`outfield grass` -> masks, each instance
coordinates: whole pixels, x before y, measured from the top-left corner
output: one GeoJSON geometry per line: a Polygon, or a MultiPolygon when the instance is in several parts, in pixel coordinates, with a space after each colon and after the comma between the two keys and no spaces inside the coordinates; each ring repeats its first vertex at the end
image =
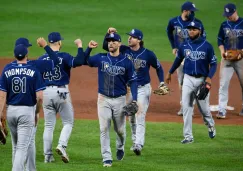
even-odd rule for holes
{"type": "MultiPolygon", "coordinates": [[[[217,126],[217,135],[215,139],[211,140],[208,136],[206,127],[203,125],[194,124],[193,127],[195,142],[191,144],[184,145],[179,142],[182,138],[182,124],[174,123],[147,123],[146,144],[141,156],[135,156],[132,151],[129,151],[131,144],[130,135],[130,127],[127,125],[127,142],[125,148],[125,157],[123,161],[117,161],[115,154],[115,136],[113,128],[111,132],[111,143],[114,161],[112,168],[103,168],[102,164],[102,160],[100,152],[99,131],[98,121],[80,120],[75,120],[75,126],[69,142],[68,150],[67,151],[70,157],[70,163],[66,164],[62,162],[59,156],[55,152],[54,155],[56,163],[44,164],[42,137],[43,129],[43,120],[41,120],[38,129],[36,137],[37,155],[37,169],[40,171],[58,171],[105,170],[127,171],[146,170],[150,171],[153,170],[173,170],[177,171],[182,170],[201,171],[210,170],[217,171],[242,170],[243,166],[243,157],[242,148],[243,150],[242,126],[217,126]]],[[[11,170],[11,144],[10,137],[8,137],[7,145],[0,148],[0,171],[7,171],[11,170]]],[[[61,121],[58,119],[54,137],[53,151],[56,146],[61,128],[61,121]]]]}
{"type": "MultiPolygon", "coordinates": [[[[180,10],[181,4],[186,0],[124,0],[120,1],[112,0],[81,0],[73,0],[69,1],[63,0],[42,0],[38,1],[24,0],[13,0],[9,1],[2,1],[0,8],[0,26],[1,24],[0,34],[1,46],[0,57],[11,57],[13,53],[13,49],[14,41],[20,37],[27,37],[34,45],[31,49],[30,56],[40,56],[44,51],[36,46],[36,39],[40,36],[47,38],[48,34],[53,31],[59,31],[65,37],[63,51],[69,52],[74,55],[76,54],[76,49],[73,42],[76,38],[80,37],[86,46],[91,39],[98,41],[100,45],[102,44],[103,37],[108,27],[113,26],[117,28],[123,39],[123,43],[127,44],[127,36],[124,34],[134,28],[140,28],[144,33],[145,46],[155,52],[160,60],[167,61],[171,61],[175,58],[171,54],[171,48],[168,41],[165,30],[169,19],[180,14],[180,10]]],[[[214,45],[217,56],[219,54],[216,42],[218,30],[221,23],[224,19],[222,15],[224,5],[230,1],[226,0],[193,0],[199,10],[195,16],[202,20],[206,30],[208,40],[214,45]]],[[[230,0],[242,9],[242,0],[230,0]]],[[[96,53],[102,51],[100,47],[92,53],[96,53]]]]}

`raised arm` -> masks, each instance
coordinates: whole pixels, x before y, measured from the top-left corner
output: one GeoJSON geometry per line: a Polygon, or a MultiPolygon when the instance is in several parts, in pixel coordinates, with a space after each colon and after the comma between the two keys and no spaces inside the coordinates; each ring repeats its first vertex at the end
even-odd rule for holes
{"type": "Polygon", "coordinates": [[[48,54],[50,58],[53,62],[53,64],[54,66],[58,64],[59,62],[58,56],[57,55],[49,46],[46,41],[43,37],[41,37],[37,39],[37,45],[40,47],[44,48],[47,54],[48,54]]]}

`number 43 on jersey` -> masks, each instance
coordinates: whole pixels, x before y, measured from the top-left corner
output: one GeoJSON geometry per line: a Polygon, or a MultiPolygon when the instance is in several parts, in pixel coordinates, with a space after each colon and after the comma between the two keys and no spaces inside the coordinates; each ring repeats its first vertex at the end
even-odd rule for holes
{"type": "Polygon", "coordinates": [[[62,79],[61,78],[61,74],[60,67],[58,66],[56,66],[53,71],[49,71],[44,73],[43,76],[44,79],[48,79],[49,81],[53,81],[54,79],[54,81],[62,79]]]}

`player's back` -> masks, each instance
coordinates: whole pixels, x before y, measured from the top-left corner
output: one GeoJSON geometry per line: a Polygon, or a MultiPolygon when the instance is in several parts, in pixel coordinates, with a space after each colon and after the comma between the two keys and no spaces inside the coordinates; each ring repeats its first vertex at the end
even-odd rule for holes
{"type": "Polygon", "coordinates": [[[37,91],[45,89],[39,71],[34,67],[28,64],[23,64],[11,63],[7,65],[6,65],[2,72],[0,89],[3,91],[7,92],[7,104],[9,105],[30,106],[34,106],[36,103],[36,93],[37,91]]]}
{"type": "MultiPolygon", "coordinates": [[[[54,66],[54,70],[46,72],[44,72],[42,76],[44,79],[45,85],[47,86],[52,85],[61,86],[69,84],[70,80],[70,72],[72,67],[74,67],[73,64],[73,62],[74,58],[69,54],[65,52],[62,52],[56,51],[59,61],[59,63],[58,64],[54,66]]],[[[45,54],[38,59],[40,60],[51,60],[47,53],[45,54]]]]}

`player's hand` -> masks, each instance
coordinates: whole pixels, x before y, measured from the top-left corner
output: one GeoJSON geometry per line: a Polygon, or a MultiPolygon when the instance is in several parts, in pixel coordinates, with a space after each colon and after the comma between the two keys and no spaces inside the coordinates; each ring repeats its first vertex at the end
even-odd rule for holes
{"type": "Polygon", "coordinates": [[[82,48],[82,40],[81,39],[77,39],[73,42],[77,45],[78,48],[82,48]]]}
{"type": "Polygon", "coordinates": [[[224,51],[220,52],[221,56],[221,57],[225,59],[226,57],[226,53],[227,52],[224,51]]]}
{"type": "Polygon", "coordinates": [[[108,29],[107,33],[111,34],[112,33],[116,33],[117,31],[115,28],[112,27],[108,28],[108,29]]]}
{"type": "Polygon", "coordinates": [[[98,45],[99,44],[95,41],[91,40],[88,45],[89,48],[93,48],[92,49],[97,47],[98,45]]]}
{"type": "Polygon", "coordinates": [[[43,47],[47,46],[47,44],[46,40],[42,37],[41,37],[37,39],[37,44],[39,47],[43,47]]]}
{"type": "Polygon", "coordinates": [[[37,126],[39,119],[39,113],[35,114],[35,128],[37,126]]]}
{"type": "Polygon", "coordinates": [[[167,84],[170,84],[171,80],[171,74],[169,73],[167,73],[165,81],[167,84]]]}
{"type": "Polygon", "coordinates": [[[175,55],[176,56],[178,49],[176,48],[172,50],[173,55],[175,55]]]}
{"type": "Polygon", "coordinates": [[[210,84],[212,83],[211,78],[207,77],[205,81],[206,82],[210,84]]]}

